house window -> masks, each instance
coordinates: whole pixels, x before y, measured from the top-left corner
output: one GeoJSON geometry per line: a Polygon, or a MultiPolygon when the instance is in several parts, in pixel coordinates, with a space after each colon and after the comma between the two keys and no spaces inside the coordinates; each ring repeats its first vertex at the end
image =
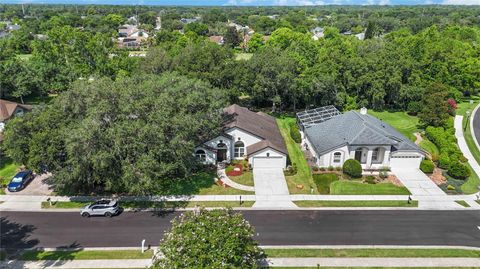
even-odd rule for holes
{"type": "Polygon", "coordinates": [[[341,153],[339,152],[335,152],[333,158],[333,162],[336,163],[340,163],[341,161],[341,153]]]}
{"type": "Polygon", "coordinates": [[[197,150],[195,154],[196,158],[200,160],[201,161],[205,161],[206,159],[206,154],[204,150],[197,150]]]}
{"type": "Polygon", "coordinates": [[[237,158],[243,157],[245,154],[245,150],[244,143],[241,141],[237,141],[234,145],[234,157],[237,158]]]}
{"type": "Polygon", "coordinates": [[[380,163],[383,162],[382,150],[379,146],[378,148],[375,148],[372,153],[372,162],[376,163],[380,163]]]}
{"type": "Polygon", "coordinates": [[[266,153],[266,156],[269,157],[270,157],[270,153],[266,153]]]}

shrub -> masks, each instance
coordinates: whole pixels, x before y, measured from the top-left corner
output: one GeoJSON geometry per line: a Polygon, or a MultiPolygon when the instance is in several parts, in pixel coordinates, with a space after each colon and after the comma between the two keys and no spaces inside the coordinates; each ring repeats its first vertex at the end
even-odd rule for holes
{"type": "Polygon", "coordinates": [[[433,162],[430,160],[426,159],[422,161],[420,165],[420,170],[424,172],[425,173],[433,173],[435,166],[433,162]]]}
{"type": "Polygon", "coordinates": [[[293,123],[290,124],[290,135],[293,140],[297,143],[301,143],[301,135],[297,125],[294,121],[293,123]]]}
{"type": "Polygon", "coordinates": [[[342,171],[342,167],[338,166],[336,166],[335,169],[337,171],[342,171]]]}
{"type": "Polygon", "coordinates": [[[334,171],[334,167],[332,166],[330,166],[326,169],[329,171],[334,171]]]}
{"type": "Polygon", "coordinates": [[[455,190],[456,188],[452,185],[448,185],[447,188],[449,190],[455,190]]]}
{"type": "Polygon", "coordinates": [[[357,160],[353,159],[349,159],[345,161],[343,165],[343,172],[348,175],[354,178],[361,178],[362,176],[362,169],[361,165],[357,160]]]}
{"type": "Polygon", "coordinates": [[[312,166],[312,170],[316,172],[319,171],[319,167],[317,166],[312,166]]]}
{"type": "Polygon", "coordinates": [[[449,169],[450,163],[450,159],[448,155],[449,154],[443,153],[441,155],[440,153],[438,164],[440,168],[445,169],[449,169]]]}
{"type": "Polygon", "coordinates": [[[370,175],[366,177],[364,181],[369,184],[376,184],[375,177],[370,175]]]}
{"type": "Polygon", "coordinates": [[[447,172],[447,174],[453,177],[454,178],[461,179],[465,179],[469,177],[471,173],[471,172],[468,166],[458,161],[454,161],[450,163],[450,166],[447,172]]]}
{"type": "Polygon", "coordinates": [[[284,172],[284,175],[287,176],[292,176],[296,174],[297,170],[296,164],[294,163],[291,165],[287,166],[287,168],[284,172]]]}
{"type": "Polygon", "coordinates": [[[417,115],[422,109],[422,104],[419,102],[413,101],[409,103],[407,107],[408,114],[413,115],[417,115]]]}
{"type": "Polygon", "coordinates": [[[379,177],[383,179],[387,178],[388,176],[388,171],[380,171],[379,173],[379,177]]]}
{"type": "Polygon", "coordinates": [[[322,171],[326,171],[325,167],[320,167],[319,170],[322,171]]]}

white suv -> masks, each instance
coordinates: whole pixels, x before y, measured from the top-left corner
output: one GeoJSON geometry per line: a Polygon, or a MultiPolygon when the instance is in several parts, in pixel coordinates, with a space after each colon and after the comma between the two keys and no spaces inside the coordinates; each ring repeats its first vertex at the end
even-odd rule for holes
{"type": "Polygon", "coordinates": [[[113,200],[100,200],[86,206],[82,209],[80,213],[82,217],[88,217],[98,215],[100,216],[111,217],[119,213],[120,209],[120,208],[117,201],[113,200]]]}

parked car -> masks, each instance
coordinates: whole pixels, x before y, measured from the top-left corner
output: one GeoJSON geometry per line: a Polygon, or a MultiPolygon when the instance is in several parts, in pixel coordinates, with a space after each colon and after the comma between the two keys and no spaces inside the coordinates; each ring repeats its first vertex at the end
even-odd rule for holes
{"type": "Polygon", "coordinates": [[[7,186],[8,191],[11,192],[16,192],[21,190],[25,188],[28,183],[34,178],[33,172],[30,170],[25,170],[20,172],[15,175],[7,186]]]}
{"type": "Polygon", "coordinates": [[[100,200],[86,206],[82,209],[80,213],[82,217],[99,216],[111,217],[118,214],[120,212],[120,208],[118,202],[114,200],[100,200]]]}

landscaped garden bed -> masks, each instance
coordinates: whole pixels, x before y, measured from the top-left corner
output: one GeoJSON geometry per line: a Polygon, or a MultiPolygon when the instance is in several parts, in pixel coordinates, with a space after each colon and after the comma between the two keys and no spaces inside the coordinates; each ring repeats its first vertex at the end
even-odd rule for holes
{"type": "Polygon", "coordinates": [[[231,164],[226,167],[225,171],[227,176],[233,181],[242,185],[249,186],[254,186],[253,174],[251,170],[250,166],[247,160],[238,161],[234,160],[231,164]]]}

